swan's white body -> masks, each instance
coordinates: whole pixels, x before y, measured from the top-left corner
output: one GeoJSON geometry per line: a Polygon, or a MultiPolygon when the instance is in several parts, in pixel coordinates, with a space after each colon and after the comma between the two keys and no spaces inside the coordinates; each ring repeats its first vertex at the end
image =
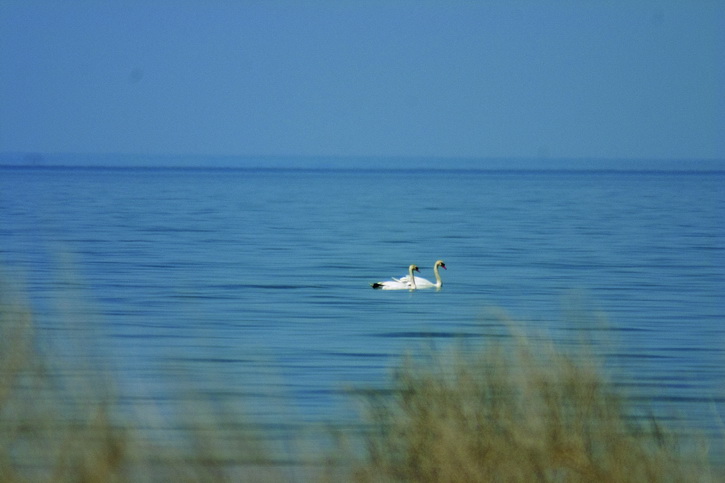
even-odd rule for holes
{"type": "Polygon", "coordinates": [[[409,265],[408,275],[399,279],[394,279],[390,281],[378,282],[371,284],[372,288],[386,290],[416,290],[416,278],[413,274],[414,270],[419,272],[419,268],[415,265],[409,265]]]}
{"type": "MultiPolygon", "coordinates": [[[[434,272],[436,283],[433,283],[426,279],[417,276],[413,276],[413,281],[417,289],[440,288],[442,285],[442,280],[439,273],[439,266],[447,270],[445,264],[442,260],[438,260],[434,265],[434,272]]],[[[409,276],[405,276],[400,279],[393,279],[402,283],[409,283],[410,281],[409,276]]]]}

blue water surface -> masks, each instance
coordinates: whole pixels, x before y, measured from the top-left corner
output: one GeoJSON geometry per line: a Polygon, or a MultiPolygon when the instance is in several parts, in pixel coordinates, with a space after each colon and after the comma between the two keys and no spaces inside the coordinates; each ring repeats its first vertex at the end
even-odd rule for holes
{"type": "Polygon", "coordinates": [[[122,399],[132,406],[174,404],[176,383],[193,388],[198,397],[242,407],[252,420],[267,424],[354,424],[360,418],[352,388],[387,388],[391,371],[408,349],[504,336],[513,326],[543,333],[566,346],[580,340],[579,327],[603,337],[594,347],[635,400],[647,400],[668,416],[722,439],[725,402],[725,173],[582,171],[342,170],[11,168],[0,168],[0,260],[7,275],[24,283],[41,330],[66,358],[80,353],[115,373],[122,399]],[[369,283],[404,275],[409,264],[419,264],[423,277],[433,279],[432,266],[438,258],[446,261],[441,291],[395,292],[371,290],[369,283]]]}

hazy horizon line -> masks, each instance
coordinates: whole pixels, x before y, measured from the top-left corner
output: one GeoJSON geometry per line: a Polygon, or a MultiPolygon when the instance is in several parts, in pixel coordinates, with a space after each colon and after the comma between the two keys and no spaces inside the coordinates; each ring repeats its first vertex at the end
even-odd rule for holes
{"type": "Polygon", "coordinates": [[[563,157],[445,156],[387,155],[317,155],[177,154],[82,153],[1,152],[0,157],[0,167],[44,167],[71,168],[75,167],[122,168],[166,168],[277,169],[435,169],[463,170],[560,170],[643,171],[725,171],[725,159],[627,158],[563,157]],[[393,160],[397,162],[393,167],[387,164],[393,160]],[[447,162],[449,166],[441,166],[440,162],[447,162]]]}

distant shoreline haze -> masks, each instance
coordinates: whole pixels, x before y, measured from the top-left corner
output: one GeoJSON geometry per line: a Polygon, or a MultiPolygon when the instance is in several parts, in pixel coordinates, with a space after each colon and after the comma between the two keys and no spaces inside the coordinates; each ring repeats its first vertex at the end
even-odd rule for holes
{"type": "Polygon", "coordinates": [[[479,158],[383,156],[321,156],[175,155],[85,154],[1,153],[0,158],[0,167],[67,168],[79,167],[114,168],[203,168],[252,169],[360,169],[383,170],[432,169],[455,170],[523,170],[544,171],[548,170],[565,171],[658,171],[689,172],[725,171],[725,160],[707,159],[668,159],[664,160],[648,159],[588,159],[522,158],[479,158]]]}

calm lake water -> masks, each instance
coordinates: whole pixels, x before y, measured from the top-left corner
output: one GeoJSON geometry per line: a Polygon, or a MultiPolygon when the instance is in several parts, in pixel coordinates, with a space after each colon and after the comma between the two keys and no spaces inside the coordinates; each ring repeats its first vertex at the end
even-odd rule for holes
{"type": "Polygon", "coordinates": [[[316,423],[354,424],[360,402],[346,392],[352,388],[386,388],[391,369],[408,349],[506,335],[508,327],[494,311],[502,309],[521,327],[544,332],[561,344],[575,343],[582,326],[606,340],[595,347],[635,399],[649,400],[663,413],[722,438],[725,404],[725,173],[471,171],[114,169],[0,168],[0,263],[7,276],[21,280],[36,313],[41,332],[64,357],[90,357],[116,374],[122,399],[131,406],[174,404],[174,384],[194,387],[199,397],[243,408],[253,420],[272,425],[316,423]],[[438,258],[447,262],[442,291],[374,291],[368,283],[404,275],[409,264],[419,264],[423,277],[433,279],[432,266],[438,258]]]}

